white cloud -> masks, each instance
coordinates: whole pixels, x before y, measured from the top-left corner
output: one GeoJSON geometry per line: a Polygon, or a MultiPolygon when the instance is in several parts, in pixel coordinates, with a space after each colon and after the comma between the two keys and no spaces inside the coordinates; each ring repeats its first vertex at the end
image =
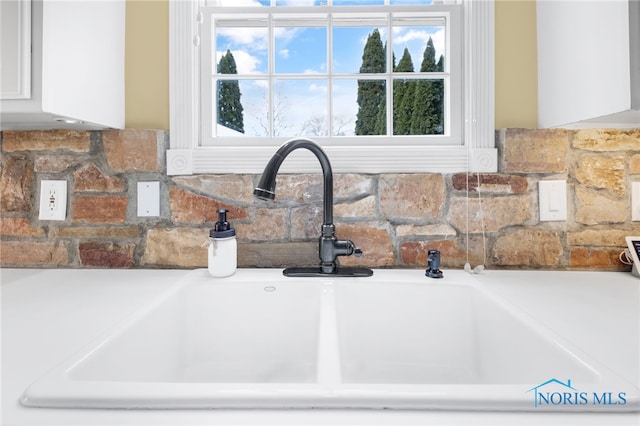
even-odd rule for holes
{"type": "Polygon", "coordinates": [[[279,52],[279,56],[285,59],[287,59],[289,56],[289,50],[287,49],[281,49],[279,52]]]}
{"type": "Polygon", "coordinates": [[[411,52],[415,68],[419,68],[428,39],[431,37],[436,51],[436,62],[440,55],[444,55],[445,51],[445,33],[444,29],[439,30],[435,33],[430,33],[424,30],[418,30],[414,28],[407,29],[409,30],[396,27],[393,34],[394,50],[401,53],[405,45],[409,45],[411,52]],[[412,50],[411,45],[415,46],[417,44],[420,50],[419,52],[412,50]]]}

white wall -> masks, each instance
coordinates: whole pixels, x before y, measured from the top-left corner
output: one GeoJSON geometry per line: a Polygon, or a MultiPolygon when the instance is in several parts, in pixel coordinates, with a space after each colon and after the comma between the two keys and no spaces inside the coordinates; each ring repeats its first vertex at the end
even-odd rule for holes
{"type": "Polygon", "coordinates": [[[537,0],[538,94],[538,115],[540,128],[554,127],[630,109],[631,104],[629,0],[537,0]]]}

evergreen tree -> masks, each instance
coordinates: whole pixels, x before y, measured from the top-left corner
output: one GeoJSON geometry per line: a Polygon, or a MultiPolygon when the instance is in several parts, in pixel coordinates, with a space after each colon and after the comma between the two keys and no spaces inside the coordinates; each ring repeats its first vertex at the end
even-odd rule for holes
{"type": "MultiPolygon", "coordinates": [[[[414,103],[411,126],[411,134],[416,135],[435,134],[443,132],[437,128],[442,126],[440,117],[442,116],[441,105],[443,98],[439,85],[440,81],[436,80],[418,80],[416,83],[414,103]]],[[[435,50],[431,36],[424,51],[420,72],[435,72],[439,70],[435,60],[435,50]]]]}
{"type": "MultiPolygon", "coordinates": [[[[373,135],[386,135],[387,133],[386,129],[387,125],[386,106],[386,90],[381,100],[380,106],[378,108],[378,113],[376,119],[376,123],[373,135]]],[[[393,68],[395,68],[396,64],[395,52],[392,52],[392,60],[393,68]]],[[[387,45],[385,42],[384,49],[385,58],[386,58],[387,52],[387,45]]]]}
{"type": "MultiPolygon", "coordinates": [[[[217,85],[217,123],[228,128],[244,133],[243,112],[243,107],[241,103],[241,94],[238,80],[218,80],[217,85]]],[[[223,74],[237,74],[237,67],[233,56],[229,49],[222,57],[218,65],[218,73],[223,74]]]]}
{"type": "MultiPolygon", "coordinates": [[[[385,98],[385,81],[381,80],[358,80],[358,89],[357,102],[359,107],[356,120],[355,131],[355,135],[372,135],[379,134],[380,128],[377,124],[381,109],[385,109],[387,105],[383,105],[385,98]]],[[[360,68],[360,73],[378,73],[385,72],[386,60],[385,52],[378,29],[375,29],[369,36],[365,45],[362,58],[362,64],[360,68]]]]}
{"type": "MultiPolygon", "coordinates": [[[[415,86],[415,80],[399,79],[395,79],[393,85],[393,95],[394,111],[393,113],[394,135],[403,135],[410,134],[411,126],[411,119],[413,110],[415,86]]],[[[414,72],[414,68],[410,53],[407,47],[405,47],[402,58],[398,64],[394,69],[395,72],[414,72]]]]}

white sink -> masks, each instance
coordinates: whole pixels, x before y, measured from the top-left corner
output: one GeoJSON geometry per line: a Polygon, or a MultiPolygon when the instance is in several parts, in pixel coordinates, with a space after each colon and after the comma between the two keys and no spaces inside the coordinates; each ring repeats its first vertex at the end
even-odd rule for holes
{"type": "Polygon", "coordinates": [[[232,278],[212,279],[205,270],[194,270],[159,300],[29,387],[23,394],[22,403],[27,406],[121,408],[292,408],[315,407],[444,409],[469,410],[545,410],[534,402],[538,386],[554,378],[549,387],[568,381],[581,392],[626,392],[625,406],[591,404],[545,407],[550,410],[638,410],[638,393],[633,386],[488,291],[471,276],[461,271],[445,271],[445,279],[429,279],[419,270],[379,270],[370,278],[286,278],[277,270],[240,270],[232,278]]]}

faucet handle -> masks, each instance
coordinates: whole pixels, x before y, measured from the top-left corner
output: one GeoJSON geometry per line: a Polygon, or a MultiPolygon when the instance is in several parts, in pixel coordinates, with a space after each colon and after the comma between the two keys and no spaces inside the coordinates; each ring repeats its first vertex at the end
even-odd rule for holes
{"type": "Polygon", "coordinates": [[[355,248],[353,253],[355,256],[356,257],[360,257],[362,255],[363,251],[361,249],[357,248],[355,248]]]}

